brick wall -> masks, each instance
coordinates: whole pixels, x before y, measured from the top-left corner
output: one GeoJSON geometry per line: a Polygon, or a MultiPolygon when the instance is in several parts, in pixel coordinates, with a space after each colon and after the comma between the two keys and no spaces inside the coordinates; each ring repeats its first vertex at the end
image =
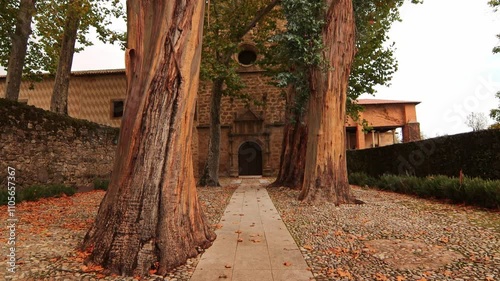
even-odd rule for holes
{"type": "MultiPolygon", "coordinates": [[[[269,84],[270,78],[266,76],[261,72],[253,72],[249,73],[240,73],[242,81],[247,85],[243,92],[252,97],[265,105],[256,105],[251,101],[248,103],[241,99],[234,97],[222,97],[222,104],[221,125],[231,125],[237,114],[245,112],[248,108],[257,115],[265,120],[267,124],[283,123],[285,112],[285,101],[281,96],[281,90],[269,84]]],[[[209,85],[202,85],[198,98],[197,111],[198,120],[200,126],[209,125],[210,111],[210,98],[211,94],[209,85]]]]}
{"type": "MultiPolygon", "coordinates": [[[[240,72],[241,78],[246,86],[244,93],[254,98],[260,104],[256,105],[253,100],[247,101],[234,97],[223,97],[221,105],[221,144],[219,172],[221,176],[237,176],[238,170],[238,149],[245,141],[251,141],[261,146],[263,155],[263,175],[276,175],[279,168],[285,110],[285,101],[281,95],[281,90],[269,84],[270,78],[257,71],[252,72],[240,72]],[[259,119],[263,120],[262,126],[257,129],[250,128],[247,134],[238,131],[235,121],[250,110],[259,119]]],[[[197,104],[197,156],[194,156],[194,167],[195,175],[199,176],[202,172],[207,158],[209,137],[210,104],[211,90],[208,84],[204,84],[200,89],[197,104]]]]}

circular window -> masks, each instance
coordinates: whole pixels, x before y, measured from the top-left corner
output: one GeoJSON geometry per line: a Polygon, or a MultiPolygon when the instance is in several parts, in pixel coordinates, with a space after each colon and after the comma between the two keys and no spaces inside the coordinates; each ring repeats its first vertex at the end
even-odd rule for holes
{"type": "Polygon", "coordinates": [[[238,55],[238,62],[243,65],[247,66],[252,65],[257,59],[257,53],[251,50],[242,50],[238,55]]]}

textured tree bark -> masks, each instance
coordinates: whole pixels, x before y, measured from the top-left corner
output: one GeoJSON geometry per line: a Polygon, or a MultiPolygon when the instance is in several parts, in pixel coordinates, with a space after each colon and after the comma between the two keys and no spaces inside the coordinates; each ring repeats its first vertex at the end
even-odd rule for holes
{"type": "Polygon", "coordinates": [[[304,175],[306,153],[307,141],[307,126],[299,121],[294,122],[296,123],[287,123],[284,128],[284,133],[282,145],[282,149],[280,159],[280,167],[278,175],[275,181],[270,186],[282,186],[294,189],[300,189],[302,186],[304,175]]]}
{"type": "Polygon", "coordinates": [[[219,181],[219,173],[220,151],[221,127],[220,117],[221,109],[221,103],[224,79],[216,79],[213,84],[210,108],[210,115],[209,148],[207,158],[203,172],[198,183],[199,186],[220,186],[219,181]]]}
{"type": "Polygon", "coordinates": [[[12,44],[9,59],[8,69],[6,80],[6,99],[17,101],[19,97],[20,88],[24,63],[26,55],[28,43],[28,39],[32,31],[31,28],[32,17],[35,12],[35,6],[36,0],[21,0],[16,25],[16,29],[14,34],[12,37],[12,44]]]}
{"type": "Polygon", "coordinates": [[[66,19],[63,36],[61,44],[61,50],[58,63],[58,67],[56,73],[52,97],[51,100],[50,110],[54,112],[67,115],[68,113],[67,105],[69,85],[74,52],[78,29],[81,18],[81,0],[70,0],[68,4],[67,18],[66,19]]]}
{"type": "Polygon", "coordinates": [[[355,26],[352,0],[325,0],[326,8],[326,23],[322,31],[322,40],[325,47],[322,54],[324,61],[328,63],[328,67],[316,67],[310,72],[311,92],[308,111],[308,139],[306,157],[306,166],[303,185],[299,200],[312,202],[329,201],[338,204],[353,202],[354,198],[351,198],[347,175],[345,140],[346,96],[350,72],[355,52],[355,26]]]}
{"type": "Polygon", "coordinates": [[[144,276],[153,266],[161,276],[172,268],[185,263],[186,259],[197,255],[199,249],[209,247],[216,236],[208,228],[197,198],[192,161],[191,141],[195,102],[198,88],[203,20],[204,1],[185,0],[157,1],[127,0],[128,42],[126,54],[127,88],[127,98],[114,167],[109,188],[101,204],[94,224],[85,237],[82,247],[91,251],[88,262],[100,264],[110,273],[132,276],[144,276]]]}
{"type": "Polygon", "coordinates": [[[304,116],[303,118],[304,113],[298,112],[295,109],[295,105],[296,99],[293,85],[288,89],[286,101],[287,101],[286,122],[283,133],[282,149],[280,159],[280,167],[277,178],[270,186],[282,186],[296,189],[300,189],[302,186],[304,176],[307,141],[307,127],[304,116]]]}

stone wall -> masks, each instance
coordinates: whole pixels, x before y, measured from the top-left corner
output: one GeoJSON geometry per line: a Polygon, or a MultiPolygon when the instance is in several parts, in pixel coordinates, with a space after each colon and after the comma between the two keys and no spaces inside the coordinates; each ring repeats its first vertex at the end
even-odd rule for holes
{"type": "Polygon", "coordinates": [[[109,177],[112,170],[113,161],[118,135],[118,129],[103,126],[93,123],[56,114],[23,104],[0,99],[0,181],[3,185],[7,179],[7,166],[16,168],[16,182],[20,188],[34,184],[61,183],[78,187],[90,186],[95,178],[109,177]]]}

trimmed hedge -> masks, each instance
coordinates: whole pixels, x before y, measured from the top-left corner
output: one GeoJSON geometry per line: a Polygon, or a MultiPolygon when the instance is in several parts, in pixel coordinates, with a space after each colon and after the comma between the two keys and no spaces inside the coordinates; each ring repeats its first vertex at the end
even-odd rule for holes
{"type": "Polygon", "coordinates": [[[438,174],[453,177],[458,177],[461,170],[466,176],[495,180],[500,179],[500,129],[495,129],[441,137],[420,141],[368,149],[348,151],[347,156],[348,173],[356,173],[361,172],[374,177],[379,177],[385,174],[404,175],[411,175],[421,177],[438,174]]]}
{"type": "MultiPolygon", "coordinates": [[[[35,185],[24,188],[15,194],[16,202],[17,203],[24,201],[36,201],[41,198],[58,197],[65,195],[70,196],[75,194],[77,190],[75,187],[71,187],[59,184],[54,184],[52,185],[35,185]]],[[[0,205],[7,205],[9,197],[10,196],[6,190],[0,190],[0,205]]]]}
{"type": "Polygon", "coordinates": [[[353,173],[349,175],[349,182],[356,185],[374,187],[384,190],[413,195],[424,198],[433,198],[443,200],[447,200],[459,204],[465,204],[494,209],[500,209],[500,180],[486,180],[478,178],[464,177],[461,183],[459,178],[452,178],[441,175],[421,178],[412,176],[383,175],[379,178],[371,177],[363,173],[353,173]]]}

